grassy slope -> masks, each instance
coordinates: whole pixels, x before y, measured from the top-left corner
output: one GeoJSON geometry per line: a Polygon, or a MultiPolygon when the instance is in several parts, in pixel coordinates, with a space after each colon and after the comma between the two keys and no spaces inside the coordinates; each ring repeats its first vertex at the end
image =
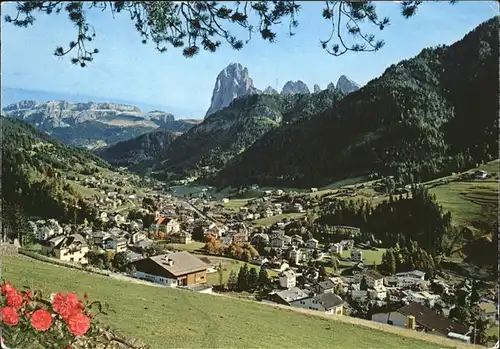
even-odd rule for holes
{"type": "MultiPolygon", "coordinates": [[[[444,210],[452,213],[453,222],[458,225],[470,225],[476,220],[481,220],[482,210],[484,206],[494,206],[498,207],[498,178],[488,178],[484,180],[464,181],[456,181],[431,188],[430,192],[436,195],[436,199],[442,205],[444,210]]],[[[491,173],[499,173],[500,160],[495,160],[477,168],[491,173]]],[[[454,178],[452,176],[442,178],[450,180],[454,178]]]]}
{"type": "Polygon", "coordinates": [[[87,291],[92,299],[107,300],[116,312],[102,319],[129,336],[135,337],[150,344],[152,348],[218,347],[301,348],[385,348],[417,348],[421,349],[434,348],[445,348],[443,346],[347,323],[289,311],[276,309],[265,305],[227,298],[200,294],[184,291],[158,288],[96,276],[62,268],[39,262],[3,256],[3,278],[13,281],[17,285],[34,286],[49,291],[65,291],[76,290],[80,296],[87,291]]]}

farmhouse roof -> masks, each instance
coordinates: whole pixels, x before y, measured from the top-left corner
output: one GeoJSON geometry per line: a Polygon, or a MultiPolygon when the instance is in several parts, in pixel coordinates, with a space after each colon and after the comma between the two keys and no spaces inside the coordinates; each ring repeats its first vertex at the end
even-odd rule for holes
{"type": "Polygon", "coordinates": [[[450,332],[461,334],[465,334],[469,331],[468,327],[454,322],[436,313],[429,308],[424,306],[417,302],[413,302],[397,310],[397,312],[406,316],[414,316],[417,323],[427,328],[432,329],[444,335],[446,335],[450,332]]]}
{"type": "Polygon", "coordinates": [[[183,252],[178,252],[150,257],[150,259],[173,275],[178,276],[202,270],[206,269],[207,267],[206,263],[202,261],[198,258],[185,251],[181,251],[183,252]],[[167,264],[167,259],[173,261],[172,265],[167,264]]]}

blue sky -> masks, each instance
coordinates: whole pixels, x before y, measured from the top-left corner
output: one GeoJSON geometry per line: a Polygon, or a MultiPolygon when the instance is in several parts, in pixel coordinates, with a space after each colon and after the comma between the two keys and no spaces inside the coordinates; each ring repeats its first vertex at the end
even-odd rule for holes
{"type": "Polygon", "coordinates": [[[376,4],[380,17],[390,16],[391,25],[382,31],[372,28],[377,37],[386,41],[385,47],[377,53],[349,53],[340,57],[332,57],[320,48],[319,40],[329,35],[329,25],[321,16],[323,2],[303,3],[298,18],[300,24],[294,37],[287,37],[285,27],[278,29],[278,40],[273,45],[256,37],[239,52],[225,46],[215,53],[203,52],[193,58],[183,58],[180,49],[172,49],[164,53],[158,53],[151,44],[143,45],[132,23],[126,15],[119,15],[114,20],[108,12],[93,11],[89,13],[90,22],[95,28],[97,36],[94,44],[100,51],[88,68],[81,68],[71,64],[68,57],[60,58],[52,55],[56,46],[63,45],[74,39],[75,30],[65,14],[51,16],[37,13],[35,25],[30,28],[17,28],[3,21],[4,14],[14,14],[13,4],[2,4],[2,63],[1,67],[2,87],[44,91],[55,96],[63,94],[81,95],[86,101],[93,97],[113,101],[131,101],[144,108],[160,107],[180,117],[202,118],[208,108],[216,76],[229,63],[238,62],[247,67],[256,87],[263,89],[269,85],[280,90],[287,80],[302,80],[312,89],[313,84],[317,84],[323,89],[331,80],[335,83],[340,75],[344,74],[362,85],[382,74],[387,67],[399,61],[416,55],[425,47],[441,44],[450,44],[460,39],[477,25],[498,13],[498,3],[489,1],[465,1],[452,5],[444,2],[424,2],[414,18],[404,19],[400,14],[400,5],[395,2],[381,2],[376,4]]]}

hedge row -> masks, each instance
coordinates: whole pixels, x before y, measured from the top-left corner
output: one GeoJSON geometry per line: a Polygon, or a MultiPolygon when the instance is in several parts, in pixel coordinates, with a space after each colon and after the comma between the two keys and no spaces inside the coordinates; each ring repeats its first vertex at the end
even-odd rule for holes
{"type": "Polygon", "coordinates": [[[109,273],[104,271],[98,270],[91,268],[72,264],[61,261],[56,260],[38,253],[21,248],[19,248],[18,253],[38,260],[56,265],[88,272],[105,276],[109,276],[109,273]]]}

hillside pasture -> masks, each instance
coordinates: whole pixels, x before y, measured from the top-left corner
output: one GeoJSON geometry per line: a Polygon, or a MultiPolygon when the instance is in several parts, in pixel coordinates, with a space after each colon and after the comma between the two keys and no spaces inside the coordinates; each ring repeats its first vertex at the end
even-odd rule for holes
{"type": "Polygon", "coordinates": [[[91,300],[107,301],[114,311],[103,317],[101,321],[114,327],[122,334],[148,344],[152,349],[177,348],[232,348],[236,347],[255,348],[306,348],[409,349],[417,348],[422,349],[460,347],[460,342],[454,342],[435,336],[422,334],[414,335],[409,331],[371,323],[364,326],[359,324],[364,322],[358,319],[318,316],[257,303],[226,297],[201,294],[190,291],[156,287],[94,275],[21,258],[4,256],[2,261],[3,277],[15,284],[42,289],[46,293],[60,291],[76,291],[81,298],[86,291],[91,300]]]}

